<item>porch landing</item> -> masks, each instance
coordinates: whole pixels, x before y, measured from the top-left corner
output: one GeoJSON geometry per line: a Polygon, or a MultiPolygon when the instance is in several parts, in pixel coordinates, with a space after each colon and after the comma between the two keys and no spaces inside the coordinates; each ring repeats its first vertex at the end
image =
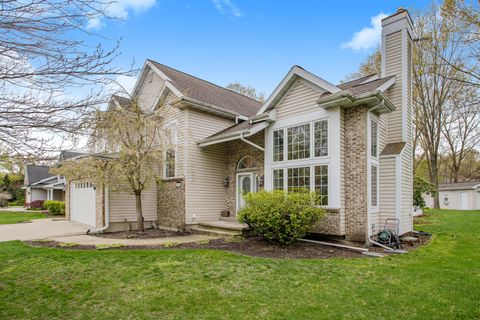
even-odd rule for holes
{"type": "Polygon", "coordinates": [[[231,219],[222,219],[218,220],[205,221],[198,223],[198,225],[192,228],[192,230],[203,233],[215,235],[230,236],[238,236],[245,235],[248,230],[248,226],[231,219]]]}

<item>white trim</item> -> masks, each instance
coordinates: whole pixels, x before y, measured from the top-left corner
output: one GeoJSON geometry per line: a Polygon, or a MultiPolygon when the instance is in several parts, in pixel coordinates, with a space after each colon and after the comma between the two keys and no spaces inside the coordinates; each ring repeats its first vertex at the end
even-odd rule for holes
{"type": "Polygon", "coordinates": [[[377,90],[383,93],[384,92],[388,89],[395,83],[396,79],[396,77],[394,76],[383,84],[379,86],[376,90],[377,90]]]}
{"type": "Polygon", "coordinates": [[[379,75],[377,74],[375,74],[373,75],[362,82],[359,84],[364,84],[372,81],[377,80],[379,79],[379,75]]]}
{"type": "Polygon", "coordinates": [[[307,71],[300,67],[295,65],[290,70],[266,101],[257,113],[257,114],[261,114],[273,104],[281,97],[278,96],[283,96],[285,90],[299,77],[304,79],[310,82],[318,87],[323,89],[331,93],[336,93],[342,90],[331,83],[307,71]]]}
{"type": "Polygon", "coordinates": [[[211,145],[229,141],[234,140],[245,138],[253,135],[267,128],[271,124],[268,122],[262,122],[248,129],[237,131],[231,133],[223,134],[213,137],[204,139],[198,142],[198,146],[201,148],[211,145]]]}
{"type": "Polygon", "coordinates": [[[239,176],[250,176],[251,182],[251,187],[250,185],[251,191],[251,192],[255,192],[255,175],[253,171],[249,172],[242,172],[236,173],[236,184],[235,188],[236,200],[236,208],[235,212],[238,212],[240,208],[240,201],[241,199],[239,197],[239,187],[240,183],[239,176]]]}
{"type": "Polygon", "coordinates": [[[172,80],[164,73],[159,69],[151,62],[148,60],[147,59],[146,63],[155,73],[165,80],[165,84],[175,95],[179,96],[183,96],[183,94],[176,88],[171,84],[172,80]]]}

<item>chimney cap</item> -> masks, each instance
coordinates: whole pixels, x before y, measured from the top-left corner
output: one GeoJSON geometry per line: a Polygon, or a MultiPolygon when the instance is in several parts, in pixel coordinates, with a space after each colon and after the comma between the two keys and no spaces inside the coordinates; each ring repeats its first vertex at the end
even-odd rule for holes
{"type": "Polygon", "coordinates": [[[400,6],[397,10],[396,12],[398,13],[406,11],[403,6],[400,6]]]}

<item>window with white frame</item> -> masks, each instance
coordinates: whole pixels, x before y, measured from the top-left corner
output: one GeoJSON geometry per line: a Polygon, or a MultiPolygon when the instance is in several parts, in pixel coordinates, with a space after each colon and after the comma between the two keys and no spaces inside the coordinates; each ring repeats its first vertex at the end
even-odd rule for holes
{"type": "Polygon", "coordinates": [[[300,167],[296,168],[287,168],[287,183],[288,191],[298,191],[302,189],[310,189],[310,167],[300,167]]]}
{"type": "Polygon", "coordinates": [[[177,135],[176,124],[168,124],[165,129],[165,145],[164,168],[164,178],[172,178],[176,176],[176,153],[177,135]]]}
{"type": "Polygon", "coordinates": [[[282,169],[277,169],[273,170],[273,189],[276,190],[283,190],[284,188],[284,170],[282,169]]]}
{"type": "Polygon", "coordinates": [[[314,169],[315,170],[314,185],[315,191],[319,197],[319,203],[317,204],[324,205],[328,205],[328,165],[322,165],[318,166],[315,166],[314,169]]]}
{"type": "Polygon", "coordinates": [[[375,120],[371,120],[371,132],[370,136],[371,142],[370,140],[371,152],[371,156],[376,158],[378,155],[378,125],[376,121],[375,120]]]}
{"type": "Polygon", "coordinates": [[[314,139],[315,157],[327,156],[328,154],[328,121],[326,120],[321,120],[323,121],[318,121],[314,123],[314,139]]]}
{"type": "Polygon", "coordinates": [[[373,207],[377,207],[378,205],[378,167],[375,165],[371,165],[371,206],[373,207]]]}
{"type": "Polygon", "coordinates": [[[281,130],[277,130],[273,132],[273,161],[283,161],[284,159],[284,131],[283,129],[281,130]]]}
{"type": "Polygon", "coordinates": [[[287,160],[293,160],[310,158],[310,124],[304,124],[298,126],[287,128],[287,160]]]}

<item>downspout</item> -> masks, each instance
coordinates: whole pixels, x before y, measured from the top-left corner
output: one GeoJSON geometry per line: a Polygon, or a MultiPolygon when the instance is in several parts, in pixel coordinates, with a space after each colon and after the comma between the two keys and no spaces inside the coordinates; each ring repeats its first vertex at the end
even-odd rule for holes
{"type": "Polygon", "coordinates": [[[241,133],[240,136],[240,140],[258,149],[262,151],[264,151],[266,150],[262,147],[248,140],[247,140],[243,137],[243,133],[241,133]]]}

